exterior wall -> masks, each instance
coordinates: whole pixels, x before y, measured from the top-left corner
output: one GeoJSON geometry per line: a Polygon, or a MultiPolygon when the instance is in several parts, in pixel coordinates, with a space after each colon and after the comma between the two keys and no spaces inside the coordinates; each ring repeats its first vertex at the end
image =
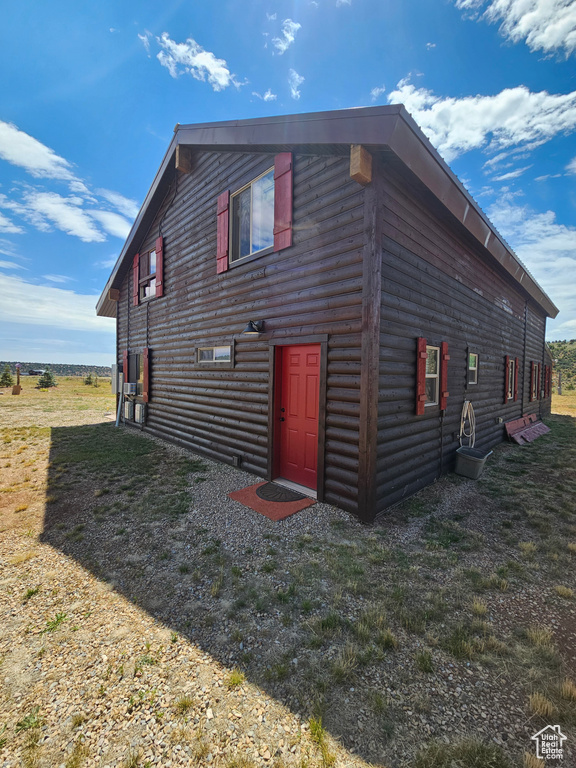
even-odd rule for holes
{"type": "Polygon", "coordinates": [[[328,338],[324,499],[356,513],[357,509],[359,412],[360,394],[364,202],[364,190],[349,178],[348,157],[294,156],[294,214],[292,247],[216,273],[216,200],[221,191],[238,189],[272,166],[274,155],[208,152],[195,155],[192,173],[179,175],[177,190],[172,189],[139,251],[152,250],[161,225],[164,242],[164,296],[132,307],[131,272],[124,277],[118,309],[118,362],[124,351],[150,347],[151,362],[147,430],[223,462],[231,463],[235,454],[242,457],[242,467],[264,478],[268,474],[269,410],[271,399],[271,340],[287,337],[293,342],[319,335],[328,338]],[[235,368],[209,370],[195,362],[195,346],[227,344],[235,343],[235,368]],[[253,339],[240,335],[249,320],[265,320],[266,335],[253,339]]]}
{"type": "Polygon", "coordinates": [[[382,286],[376,489],[376,512],[423,488],[452,467],[458,439],[462,406],[465,399],[472,401],[476,417],[476,448],[488,449],[505,438],[502,423],[540,409],[540,402],[529,402],[530,359],[543,361],[545,319],[513,286],[506,278],[487,263],[480,248],[458,236],[456,228],[432,212],[431,206],[390,169],[384,169],[383,193],[382,286]],[[426,337],[428,345],[439,346],[442,341],[449,344],[448,383],[449,397],[444,417],[437,406],[427,407],[423,416],[415,416],[416,342],[417,337],[426,337]],[[519,359],[518,400],[504,403],[505,355],[519,359]],[[467,386],[467,349],[479,355],[478,383],[467,386]]]}

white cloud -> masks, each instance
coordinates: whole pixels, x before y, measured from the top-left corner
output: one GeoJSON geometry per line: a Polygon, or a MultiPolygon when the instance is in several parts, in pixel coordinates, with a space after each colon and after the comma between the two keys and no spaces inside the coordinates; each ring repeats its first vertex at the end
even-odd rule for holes
{"type": "Polygon", "coordinates": [[[518,178],[519,177],[532,166],[531,165],[520,168],[514,170],[494,178],[495,181],[506,181],[512,179],[518,178]]]}
{"type": "Polygon", "coordinates": [[[426,47],[427,50],[431,50],[435,48],[436,48],[436,43],[427,42],[425,47],[426,47]]]}
{"type": "Polygon", "coordinates": [[[294,69],[290,69],[289,72],[288,81],[290,88],[291,97],[296,100],[299,100],[301,95],[299,88],[302,83],[304,82],[305,78],[297,73],[294,69]]]}
{"type": "Polygon", "coordinates": [[[267,20],[269,21],[273,21],[277,19],[277,15],[276,13],[272,14],[266,13],[267,20]]]}
{"type": "Polygon", "coordinates": [[[7,217],[0,212],[0,232],[11,234],[20,234],[25,231],[19,226],[15,224],[7,217]]]}
{"type": "Polygon", "coordinates": [[[97,267],[109,270],[114,267],[118,259],[118,255],[116,254],[106,259],[96,262],[95,265],[97,267]]]}
{"type": "Polygon", "coordinates": [[[8,261],[0,260],[0,269],[25,269],[24,267],[20,265],[13,262],[8,261]]]}
{"type": "Polygon", "coordinates": [[[44,192],[32,190],[24,195],[25,203],[22,207],[22,212],[31,222],[35,226],[42,231],[50,231],[52,225],[68,234],[78,237],[85,242],[101,242],[106,239],[102,232],[98,229],[90,215],[80,207],[83,201],[78,197],[64,197],[54,192],[44,192]]]}
{"type": "Polygon", "coordinates": [[[43,275],[43,279],[56,283],[61,283],[63,284],[74,280],[74,278],[62,275],[56,275],[51,274],[47,275],[43,275]]]}
{"type": "Polygon", "coordinates": [[[147,53],[149,54],[150,52],[150,40],[152,36],[150,32],[146,31],[144,35],[138,34],[138,38],[140,39],[144,46],[147,53]]]}
{"type": "Polygon", "coordinates": [[[213,53],[204,49],[194,39],[189,38],[183,43],[178,43],[172,40],[166,32],[156,39],[162,49],[157,57],[162,66],[166,67],[173,78],[177,78],[181,73],[187,73],[197,80],[210,83],[214,91],[219,92],[231,85],[240,85],[231,73],[225,60],[217,58],[213,53]]]}
{"type": "MultiPolygon", "coordinates": [[[[531,273],[561,311],[561,322],[574,322],[576,318],[576,294],[574,290],[574,276],[576,272],[576,227],[570,227],[558,223],[554,212],[537,213],[527,206],[516,206],[508,197],[503,197],[491,206],[488,212],[490,218],[510,244],[531,273]]],[[[559,326],[555,323],[550,325],[553,333],[557,333],[559,326]]]]}
{"type": "Polygon", "coordinates": [[[282,55],[290,46],[294,42],[296,34],[302,25],[289,19],[285,19],[282,25],[282,37],[277,37],[272,39],[272,43],[278,51],[279,55],[282,55]]]}
{"type": "Polygon", "coordinates": [[[566,167],[566,171],[570,174],[576,174],[576,156],[574,159],[570,161],[568,165],[566,167]]]}
{"type": "Polygon", "coordinates": [[[384,84],[381,86],[373,88],[370,92],[371,99],[373,102],[375,101],[386,92],[386,89],[384,84]]]}
{"type": "Polygon", "coordinates": [[[135,219],[139,211],[140,207],[137,201],[126,197],[114,191],[105,189],[96,190],[97,194],[109,202],[122,214],[131,220],[135,219]]]}
{"type": "Polygon", "coordinates": [[[95,210],[88,210],[90,216],[100,223],[104,230],[110,234],[123,240],[127,238],[131,228],[131,223],[117,213],[107,211],[95,210]]]}
{"type": "Polygon", "coordinates": [[[346,6],[350,6],[351,4],[351,0],[336,0],[336,7],[340,7],[346,5],[346,6]]]}
{"type": "Polygon", "coordinates": [[[103,331],[115,332],[115,323],[114,319],[98,318],[95,314],[95,305],[98,297],[94,295],[83,295],[57,287],[36,285],[17,277],[5,275],[2,279],[2,302],[0,302],[0,322],[14,322],[16,317],[18,323],[29,325],[51,326],[70,330],[103,331]]]}
{"type": "Polygon", "coordinates": [[[11,164],[23,168],[33,176],[37,178],[49,178],[65,180],[71,180],[75,178],[71,170],[72,166],[68,161],[56,154],[53,150],[19,129],[13,124],[0,121],[0,157],[11,164]]]}
{"type": "Polygon", "coordinates": [[[253,91],[252,95],[266,102],[273,101],[277,99],[277,94],[272,93],[271,89],[269,89],[262,95],[257,92],[253,91]]]}
{"type": "Polygon", "coordinates": [[[500,23],[500,33],[514,43],[524,40],[531,51],[540,50],[549,53],[564,49],[567,57],[576,50],[576,4],[571,0],[456,0],[456,8],[472,13],[473,18],[484,19],[490,22],[500,23]]]}
{"type": "Polygon", "coordinates": [[[522,86],[504,90],[496,95],[479,95],[461,98],[441,97],[424,88],[416,88],[407,80],[402,80],[389,96],[389,103],[403,103],[435,146],[448,162],[466,151],[483,148],[493,152],[519,145],[525,150],[530,150],[546,142],[558,134],[571,132],[576,126],[576,91],[565,95],[556,95],[543,91],[535,93],[522,86]]]}

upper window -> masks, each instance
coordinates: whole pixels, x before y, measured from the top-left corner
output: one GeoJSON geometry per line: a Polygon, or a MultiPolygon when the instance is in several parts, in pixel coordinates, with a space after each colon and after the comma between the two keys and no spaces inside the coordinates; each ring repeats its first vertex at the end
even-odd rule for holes
{"type": "Polygon", "coordinates": [[[140,300],[151,298],[156,296],[156,280],[157,262],[156,251],[153,250],[140,256],[140,277],[139,282],[140,300]]]}
{"type": "Polygon", "coordinates": [[[425,385],[426,399],[425,406],[437,405],[439,401],[439,361],[440,351],[439,347],[427,346],[426,349],[427,356],[426,361],[426,378],[425,385]]]}
{"type": "Polygon", "coordinates": [[[476,384],[478,381],[478,354],[470,352],[468,356],[468,384],[476,384]]]}
{"type": "Polygon", "coordinates": [[[271,169],[231,196],[231,261],[234,262],[273,246],[274,242],[274,169],[271,169]]]}
{"type": "Polygon", "coordinates": [[[514,358],[509,360],[508,371],[507,396],[508,400],[514,399],[515,391],[515,362],[514,358]]]}

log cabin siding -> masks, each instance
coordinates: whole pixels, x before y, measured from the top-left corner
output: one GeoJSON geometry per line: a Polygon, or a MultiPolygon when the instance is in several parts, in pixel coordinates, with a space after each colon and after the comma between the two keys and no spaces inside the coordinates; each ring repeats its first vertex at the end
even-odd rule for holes
{"type": "Polygon", "coordinates": [[[268,466],[268,426],[271,386],[269,340],[279,337],[297,338],[319,335],[328,337],[326,389],[324,500],[357,512],[359,410],[360,396],[363,252],[364,189],[350,179],[347,158],[323,156],[294,156],[294,204],[293,245],[288,249],[233,265],[223,274],[216,274],[216,199],[225,188],[234,192],[274,165],[274,155],[205,152],[194,155],[192,173],[178,175],[177,185],[170,188],[162,207],[140,247],[140,253],[152,249],[160,230],[164,238],[164,296],[131,306],[131,271],[124,276],[118,308],[118,360],[125,348],[135,352],[147,345],[151,353],[150,392],[146,430],[217,460],[232,463],[234,455],[241,456],[243,468],[265,478],[268,466]],[[196,346],[234,343],[235,367],[218,369],[195,362],[196,346]],[[254,339],[240,335],[249,319],[265,320],[265,335],[254,339]]]}
{"type": "Polygon", "coordinates": [[[426,204],[425,196],[385,169],[383,188],[382,285],[376,486],[377,513],[417,491],[453,467],[464,400],[472,401],[476,416],[476,448],[489,449],[504,438],[504,428],[498,420],[507,421],[522,416],[526,384],[525,335],[527,354],[543,354],[544,318],[527,305],[527,299],[495,268],[488,264],[480,249],[464,237],[459,237],[457,226],[434,214],[434,207],[426,204]],[[432,347],[448,342],[448,403],[443,416],[438,406],[427,406],[423,416],[415,416],[416,339],[423,336],[432,347]],[[518,399],[504,401],[505,355],[519,359],[518,399]],[[467,351],[479,354],[478,384],[467,385],[467,351]]]}

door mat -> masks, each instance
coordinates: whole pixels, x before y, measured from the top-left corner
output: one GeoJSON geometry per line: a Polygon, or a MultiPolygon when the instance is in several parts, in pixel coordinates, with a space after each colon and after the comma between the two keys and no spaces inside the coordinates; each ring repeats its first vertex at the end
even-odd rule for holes
{"type": "Polygon", "coordinates": [[[272,482],[268,482],[256,489],[256,494],[262,499],[268,501],[286,503],[296,501],[300,501],[307,498],[305,495],[285,487],[272,482]]]}
{"type": "Polygon", "coordinates": [[[261,498],[256,491],[266,485],[272,485],[264,482],[261,482],[243,489],[230,493],[229,497],[234,500],[275,521],[280,521],[316,503],[314,500],[307,497],[302,497],[298,500],[292,501],[272,501],[261,498]]]}

